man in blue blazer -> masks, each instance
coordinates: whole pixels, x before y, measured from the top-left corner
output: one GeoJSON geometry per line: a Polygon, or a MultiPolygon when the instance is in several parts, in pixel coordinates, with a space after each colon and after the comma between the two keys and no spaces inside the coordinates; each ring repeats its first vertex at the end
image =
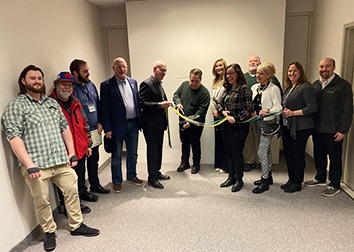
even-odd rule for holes
{"type": "Polygon", "coordinates": [[[113,69],[115,75],[111,78],[101,83],[100,91],[101,95],[101,107],[100,111],[101,115],[101,121],[105,134],[106,138],[114,138],[117,144],[117,149],[112,152],[111,169],[112,175],[113,191],[119,193],[122,189],[122,174],[121,165],[123,140],[125,141],[127,152],[126,166],[127,170],[127,182],[136,184],[137,185],[142,185],[143,181],[138,178],[136,174],[137,153],[138,137],[138,133],[141,127],[140,124],[140,114],[138,104],[138,96],[137,81],[131,78],[126,76],[128,68],[127,64],[124,58],[119,57],[114,60],[113,69]]]}

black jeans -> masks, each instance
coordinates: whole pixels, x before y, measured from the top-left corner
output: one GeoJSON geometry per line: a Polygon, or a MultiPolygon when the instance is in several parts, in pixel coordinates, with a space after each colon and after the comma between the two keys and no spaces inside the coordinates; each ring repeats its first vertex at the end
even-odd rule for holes
{"type": "Polygon", "coordinates": [[[188,162],[190,155],[190,147],[192,147],[193,159],[193,164],[198,165],[200,164],[201,154],[201,146],[200,141],[203,129],[203,127],[199,126],[191,125],[189,128],[181,130],[181,127],[179,131],[181,143],[182,143],[182,154],[181,158],[182,162],[188,162]]]}
{"type": "Polygon", "coordinates": [[[304,130],[296,131],[296,139],[293,139],[290,134],[290,130],[283,126],[283,135],[282,133],[283,141],[284,153],[285,155],[288,171],[289,180],[295,183],[300,184],[304,181],[304,173],[306,164],[305,159],[305,150],[306,146],[309,136],[313,133],[313,129],[308,129],[304,130]]]}
{"type": "Polygon", "coordinates": [[[342,175],[342,146],[343,140],[336,142],[334,140],[334,134],[330,133],[321,133],[314,131],[313,137],[314,149],[314,156],[317,173],[315,179],[321,182],[326,182],[327,174],[327,155],[329,155],[330,164],[329,171],[329,177],[330,185],[336,188],[340,188],[340,182],[342,175]]]}
{"type": "Polygon", "coordinates": [[[221,169],[228,172],[228,160],[227,153],[222,134],[222,125],[217,125],[219,126],[214,127],[215,139],[215,143],[214,162],[214,168],[223,168],[221,169]]]}
{"type": "Polygon", "coordinates": [[[244,164],[243,150],[248,133],[249,129],[249,124],[241,124],[231,125],[226,122],[223,127],[223,134],[224,142],[226,146],[229,160],[229,177],[235,177],[237,181],[242,181],[244,164]]]}
{"type": "Polygon", "coordinates": [[[97,147],[92,148],[92,155],[88,158],[87,159],[87,165],[88,179],[90,184],[90,188],[98,188],[100,184],[99,185],[98,170],[99,152],[99,146],[95,146],[97,147]]]}

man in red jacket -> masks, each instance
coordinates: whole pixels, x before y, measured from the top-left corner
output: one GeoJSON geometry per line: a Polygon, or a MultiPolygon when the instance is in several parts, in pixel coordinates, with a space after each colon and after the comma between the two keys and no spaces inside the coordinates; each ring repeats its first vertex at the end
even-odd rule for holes
{"type": "MultiPolygon", "coordinates": [[[[58,74],[57,78],[54,82],[54,88],[50,96],[58,102],[69,124],[73,139],[75,151],[75,153],[78,159],[78,163],[76,167],[74,167],[78,177],[78,189],[80,200],[93,201],[98,201],[98,196],[88,192],[85,183],[85,156],[90,157],[92,152],[91,147],[92,143],[90,133],[88,130],[87,119],[83,107],[77,98],[73,95],[74,79],[73,75],[68,72],[62,72],[58,74]]],[[[88,213],[92,210],[87,206],[81,204],[81,209],[82,213],[88,213]]],[[[61,197],[60,192],[59,193],[59,197],[61,197]]]]}

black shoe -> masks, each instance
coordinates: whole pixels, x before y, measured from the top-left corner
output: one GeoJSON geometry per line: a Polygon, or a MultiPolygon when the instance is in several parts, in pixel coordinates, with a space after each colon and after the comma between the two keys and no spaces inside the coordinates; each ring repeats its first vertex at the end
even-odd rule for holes
{"type": "Polygon", "coordinates": [[[289,193],[293,193],[297,191],[301,191],[301,184],[295,183],[296,182],[291,182],[289,186],[284,189],[284,192],[289,193]]]}
{"type": "Polygon", "coordinates": [[[81,195],[81,199],[87,201],[92,202],[96,202],[98,200],[98,196],[90,193],[86,191],[87,192],[82,193],[81,195]]]}
{"type": "Polygon", "coordinates": [[[103,194],[109,194],[111,191],[108,189],[106,189],[100,185],[97,187],[93,187],[93,188],[91,187],[90,191],[93,192],[103,194]]]}
{"type": "Polygon", "coordinates": [[[291,182],[289,179],[286,183],[281,185],[280,188],[284,190],[286,188],[291,184],[291,182]]]}
{"type": "Polygon", "coordinates": [[[170,180],[170,176],[161,174],[156,178],[159,180],[170,180]]]}
{"type": "Polygon", "coordinates": [[[70,235],[77,236],[81,235],[84,236],[95,236],[99,235],[100,231],[97,229],[91,228],[87,226],[83,223],[82,223],[79,228],[76,229],[76,230],[69,232],[72,234],[70,235]]]}
{"type": "Polygon", "coordinates": [[[221,184],[220,183],[220,187],[224,188],[222,187],[228,187],[236,183],[236,182],[235,178],[232,178],[228,177],[228,179],[224,182],[221,184]]]}
{"type": "Polygon", "coordinates": [[[87,214],[91,212],[91,209],[87,206],[80,203],[80,207],[82,214],[87,214]]]}
{"type": "Polygon", "coordinates": [[[164,189],[164,186],[157,180],[153,180],[155,181],[148,181],[148,185],[149,185],[154,188],[157,189],[164,189]]]}
{"type": "Polygon", "coordinates": [[[46,232],[48,233],[45,233],[44,242],[44,250],[47,251],[53,251],[56,247],[56,242],[55,235],[54,231],[53,233],[46,232]]]}
{"type": "MultiPolygon", "coordinates": [[[[268,184],[271,185],[273,184],[273,179],[270,173],[268,179],[268,184]]],[[[254,181],[254,185],[258,186],[259,184],[260,186],[261,180],[262,179],[254,181]]]]}
{"type": "Polygon", "coordinates": [[[197,174],[200,170],[200,164],[193,164],[191,172],[193,174],[197,174]]]}
{"type": "Polygon", "coordinates": [[[260,183],[256,188],[251,191],[256,194],[262,193],[268,190],[269,190],[269,186],[268,179],[261,178],[261,182],[260,183]]]}
{"type": "Polygon", "coordinates": [[[183,161],[177,169],[177,172],[182,172],[190,168],[190,164],[188,163],[183,163],[183,161]]]}
{"type": "Polygon", "coordinates": [[[257,164],[255,163],[251,163],[253,164],[245,164],[244,169],[245,172],[251,171],[252,169],[256,168],[257,164]]]}
{"type": "Polygon", "coordinates": [[[233,186],[231,190],[233,192],[237,192],[241,190],[243,186],[243,181],[239,181],[237,180],[235,184],[233,186]]]}

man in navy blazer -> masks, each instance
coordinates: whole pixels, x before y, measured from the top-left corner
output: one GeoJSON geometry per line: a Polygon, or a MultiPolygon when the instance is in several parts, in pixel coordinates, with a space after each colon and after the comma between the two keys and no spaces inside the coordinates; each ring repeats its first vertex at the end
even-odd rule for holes
{"type": "Polygon", "coordinates": [[[123,140],[125,141],[127,152],[126,166],[127,170],[127,182],[136,184],[137,185],[142,185],[143,181],[138,178],[136,174],[137,153],[138,137],[138,133],[141,127],[140,124],[140,114],[138,104],[138,96],[137,81],[131,78],[126,76],[128,68],[127,64],[124,58],[119,57],[114,60],[113,69],[115,75],[111,78],[101,83],[100,91],[101,95],[101,121],[105,134],[106,138],[114,138],[117,144],[117,149],[112,152],[111,166],[113,189],[114,192],[119,193],[122,189],[122,174],[121,165],[123,140]]]}

